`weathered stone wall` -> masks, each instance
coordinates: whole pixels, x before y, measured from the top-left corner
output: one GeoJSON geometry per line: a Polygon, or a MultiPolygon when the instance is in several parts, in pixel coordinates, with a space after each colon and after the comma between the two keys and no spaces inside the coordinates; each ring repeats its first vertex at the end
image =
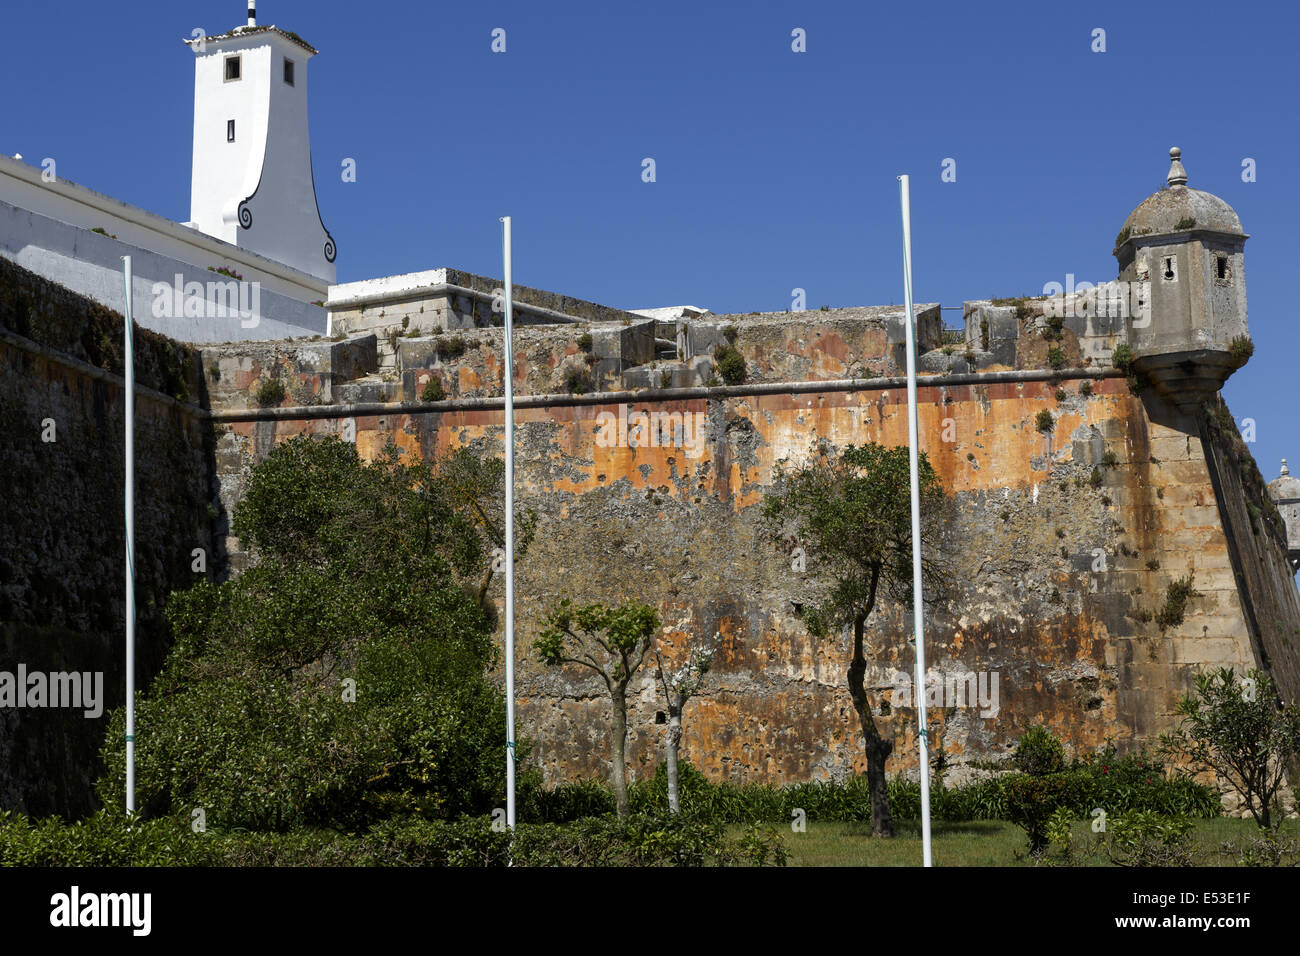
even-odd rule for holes
{"type": "MultiPolygon", "coordinates": [[[[0,473],[4,478],[4,504],[0,508],[0,670],[104,672],[104,716],[90,720],[78,709],[0,709],[0,808],[75,816],[93,809],[91,783],[100,773],[98,758],[109,709],[124,703],[124,645],[123,388],[119,377],[122,333],[121,316],[0,260],[0,431],[0,473]],[[45,348],[28,335],[57,346],[60,352],[45,348]],[[69,351],[99,365],[68,356],[69,351]]],[[[210,568],[216,559],[209,529],[212,465],[203,412],[145,386],[136,394],[136,547],[138,680],[143,688],[160,666],[166,649],[161,607],[168,592],[193,584],[192,550],[204,548],[210,568]]],[[[189,352],[160,337],[139,333],[135,344],[139,381],[189,396],[200,388],[189,352]]]]}
{"type": "MultiPolygon", "coordinates": [[[[1203,666],[1262,664],[1232,556],[1244,548],[1258,581],[1249,594],[1275,594],[1269,609],[1287,629],[1300,626],[1300,613],[1271,537],[1243,538],[1238,509],[1221,507],[1196,418],[1176,412],[1151,390],[1135,396],[1115,373],[1073,372],[923,379],[919,392],[921,441],[954,500],[943,520],[954,594],[928,621],[928,660],[936,672],[997,672],[1000,691],[996,715],[966,706],[933,710],[945,748],[958,759],[999,757],[1031,720],[1047,724],[1078,752],[1114,741],[1124,749],[1148,743],[1173,720],[1174,703],[1203,666]],[[1182,622],[1163,629],[1156,621],[1172,581],[1190,572],[1197,590],[1182,622]],[[1035,424],[1042,409],[1053,412],[1055,429],[1045,436],[1035,424]]],[[[685,755],[715,778],[783,781],[835,777],[864,769],[855,716],[844,685],[848,640],[814,641],[798,617],[817,595],[815,554],[802,574],[760,531],[757,508],[777,466],[802,461],[813,441],[905,443],[905,388],[864,382],[857,386],[804,384],[773,392],[768,388],[648,393],[622,410],[679,413],[705,429],[694,447],[691,432],[655,447],[608,446],[599,415],[620,415],[620,406],[591,395],[519,410],[520,501],[542,518],[533,549],[518,568],[519,718],[550,781],[600,773],[607,767],[607,704],[599,681],[578,671],[542,669],[526,653],[546,604],[565,594],[584,601],[645,600],[661,608],[670,657],[692,640],[722,632],[722,653],[703,694],[686,708],[685,755]]],[[[424,457],[465,445],[501,454],[500,403],[480,401],[426,411],[416,404],[361,410],[341,421],[323,409],[289,420],[242,421],[228,411],[227,458],[245,469],[277,442],[301,432],[352,434],[362,455],[375,456],[389,441],[424,457]]],[[[886,601],[870,622],[869,683],[899,744],[890,771],[915,766],[914,711],[897,703],[891,687],[914,666],[907,611],[886,601]]],[[[635,686],[630,753],[635,774],[651,773],[662,751],[661,703],[648,670],[635,686]]],[[[1292,654],[1280,643],[1275,658],[1292,654]]]]}
{"type": "MultiPolygon", "coordinates": [[[[1000,758],[1030,721],[1049,725],[1076,753],[1105,744],[1138,747],[1172,724],[1174,703],[1204,666],[1271,666],[1290,700],[1300,691],[1300,606],[1258,472],[1223,414],[1179,411],[1151,388],[1134,395],[1118,373],[1098,367],[1042,370],[1046,340],[1031,308],[988,306],[1003,326],[969,375],[938,348],[938,309],[922,307],[921,349],[941,373],[920,380],[920,439],[952,499],[940,520],[952,590],[928,617],[928,662],[938,675],[997,674],[998,699],[991,709],[944,700],[932,710],[936,737],[957,761],[1000,758]],[[1180,623],[1158,624],[1172,582],[1191,573],[1197,591],[1180,623]],[[1050,433],[1037,424],[1043,409],[1053,413],[1050,433]]],[[[645,600],[661,609],[667,657],[717,632],[723,639],[713,674],[686,712],[685,755],[715,778],[782,782],[837,777],[864,769],[855,715],[845,687],[847,637],[814,640],[800,618],[820,593],[816,553],[802,570],[761,529],[758,509],[777,469],[804,461],[813,444],[906,443],[906,391],[895,377],[901,370],[897,308],[691,320],[706,348],[730,324],[752,375],[745,386],[556,396],[565,364],[588,363],[575,326],[521,329],[517,352],[519,499],[541,517],[535,544],[518,569],[519,716],[549,781],[606,772],[608,705],[597,677],[538,666],[528,651],[546,606],[563,595],[586,601],[645,600]],[[654,427],[640,412],[675,416],[654,427]]],[[[192,353],[162,339],[139,339],[137,361],[147,383],[212,406],[211,422],[196,407],[150,392],[138,399],[139,545],[142,686],[165,650],[157,608],[168,591],[192,583],[191,550],[204,546],[219,573],[236,572],[248,562],[227,525],[252,465],[295,433],[340,434],[372,458],[390,442],[426,458],[466,445],[499,456],[502,438],[500,330],[462,332],[465,352],[453,356],[403,338],[401,380],[375,383],[376,337],[241,345],[192,353]],[[281,407],[259,407],[252,394],[269,378],[287,386],[281,407]],[[444,381],[447,402],[416,401],[431,371],[444,381]]],[[[25,273],[0,282],[0,315],[6,327],[0,397],[11,499],[0,527],[0,614],[6,659],[51,669],[105,669],[111,707],[121,702],[121,385],[113,376],[121,319],[25,273]],[[58,442],[40,443],[43,419],[56,419],[58,442]],[[88,361],[50,353],[27,336],[88,361]]],[[[73,813],[86,808],[102,728],[64,714],[7,711],[0,726],[0,804],[73,813]]],[[[913,667],[908,610],[886,600],[871,619],[868,680],[880,720],[898,740],[891,773],[916,767],[915,712],[897,689],[913,667]]],[[[634,686],[630,757],[635,775],[650,773],[661,758],[663,708],[648,668],[634,686]]],[[[1073,365],[1091,365],[1086,343],[1067,324],[1058,340],[1073,365]]]]}

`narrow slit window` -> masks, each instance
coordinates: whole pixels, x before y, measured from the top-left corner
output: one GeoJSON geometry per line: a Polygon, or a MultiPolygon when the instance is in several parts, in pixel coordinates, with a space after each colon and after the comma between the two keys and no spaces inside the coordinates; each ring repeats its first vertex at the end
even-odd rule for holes
{"type": "Polygon", "coordinates": [[[241,56],[229,56],[224,60],[225,76],[225,81],[238,81],[241,77],[241,56]]]}
{"type": "Polygon", "coordinates": [[[226,135],[227,137],[227,142],[235,142],[235,119],[230,119],[227,123],[226,135]]]}
{"type": "Polygon", "coordinates": [[[1170,256],[1163,257],[1163,266],[1162,275],[1165,280],[1171,280],[1176,278],[1174,257],[1170,256]]]}
{"type": "Polygon", "coordinates": [[[1216,256],[1215,267],[1215,277],[1220,281],[1226,281],[1230,278],[1229,261],[1227,256],[1220,255],[1216,256]]]}
{"type": "Polygon", "coordinates": [[[284,82],[288,85],[295,86],[295,62],[285,57],[283,65],[284,82]]]}

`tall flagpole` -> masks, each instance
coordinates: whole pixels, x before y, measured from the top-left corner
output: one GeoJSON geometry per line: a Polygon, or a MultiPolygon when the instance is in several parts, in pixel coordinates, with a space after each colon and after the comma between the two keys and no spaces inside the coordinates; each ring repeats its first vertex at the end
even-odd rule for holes
{"type": "Polygon", "coordinates": [[[506,818],[508,828],[513,831],[516,823],[515,768],[514,617],[514,418],[512,320],[512,254],[511,217],[503,217],[504,291],[504,337],[503,342],[505,385],[505,595],[505,673],[507,700],[507,734],[506,775],[507,795],[506,818]]]}
{"type": "Polygon", "coordinates": [[[126,749],[126,809],[128,817],[135,812],[135,595],[133,567],[134,549],[134,386],[132,285],[132,260],[130,256],[123,256],[125,303],[124,326],[124,399],[125,411],[124,448],[125,475],[124,494],[125,529],[126,657],[125,669],[126,721],[125,735],[126,749]]]}
{"type": "Polygon", "coordinates": [[[899,175],[904,245],[904,280],[905,290],[910,483],[913,572],[913,608],[916,655],[916,673],[914,691],[917,709],[920,765],[922,829],[924,867],[932,867],[930,811],[930,788],[928,732],[925,692],[925,663],[918,449],[919,449],[913,295],[912,279],[909,175],[899,175]]]}

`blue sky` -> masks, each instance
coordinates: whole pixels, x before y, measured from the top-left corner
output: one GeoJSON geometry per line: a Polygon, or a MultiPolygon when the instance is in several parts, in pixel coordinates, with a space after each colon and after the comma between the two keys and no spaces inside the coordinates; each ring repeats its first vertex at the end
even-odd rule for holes
{"type": "MultiPolygon", "coordinates": [[[[1256,419],[1255,455],[1268,479],[1284,455],[1300,462],[1291,383],[1297,337],[1287,292],[1300,241],[1294,37],[1300,16],[1292,5],[1250,3],[983,4],[486,2],[446,3],[263,0],[258,20],[295,30],[322,51],[309,65],[315,177],[323,219],[338,242],[340,281],[446,266],[499,276],[501,215],[514,216],[516,281],[626,308],[689,303],[723,312],[784,310],[798,286],[812,308],[902,301],[897,173],[912,175],[916,299],[959,307],[963,299],[1041,292],[1044,282],[1114,278],[1113,240],[1130,208],[1164,183],[1169,146],[1181,146],[1191,186],[1218,193],[1236,208],[1248,233],[1246,268],[1255,358],[1224,390],[1235,415],[1256,419]],[[806,30],[807,53],[791,52],[791,30],[806,30]],[[506,29],[506,53],[491,52],[491,31],[506,29]],[[939,180],[944,158],[956,160],[956,183],[939,180]],[[341,162],[356,159],[357,182],[342,182],[341,162]],[[1106,30],[1106,53],[1091,52],[1093,29],[1106,30]],[[645,157],[655,159],[657,182],[641,182],[645,157]],[[1242,160],[1257,163],[1257,182],[1242,182],[1242,160]]],[[[213,34],[243,23],[243,0],[11,3],[0,80],[7,92],[0,149],[35,162],[53,156],[60,175],[176,220],[187,220],[193,90],[191,55],[180,40],[198,26],[213,34]]]]}

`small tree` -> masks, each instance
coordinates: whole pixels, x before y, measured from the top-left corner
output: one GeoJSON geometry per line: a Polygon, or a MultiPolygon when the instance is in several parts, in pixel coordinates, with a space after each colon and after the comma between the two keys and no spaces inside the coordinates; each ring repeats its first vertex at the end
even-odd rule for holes
{"type": "Polygon", "coordinates": [[[692,647],[684,664],[674,670],[666,670],[660,651],[656,647],[657,676],[663,689],[668,711],[668,729],[665,739],[665,748],[667,772],[667,794],[670,812],[680,813],[680,803],[678,785],[678,757],[682,733],[682,717],[686,701],[699,692],[713,661],[721,634],[715,634],[713,640],[703,647],[692,647]]]}
{"type": "MultiPolygon", "coordinates": [[[[816,448],[811,463],[791,475],[777,474],[778,488],[764,500],[764,516],[776,541],[788,543],[787,527],[793,525],[797,540],[808,542],[808,549],[827,579],[828,591],[821,605],[805,613],[808,630],[821,638],[844,626],[852,626],[853,650],[846,678],[864,737],[874,836],[893,836],[884,765],[893,750],[893,741],[877,729],[865,686],[866,660],[864,649],[866,623],[882,592],[901,602],[911,602],[912,562],[909,449],[905,446],[888,448],[872,443],[862,446],[848,446],[836,460],[816,448]]],[[[919,483],[922,513],[923,584],[926,595],[933,600],[946,582],[934,557],[938,543],[938,525],[931,519],[944,499],[941,483],[924,453],[919,454],[919,483]]]]}
{"type": "Polygon", "coordinates": [[[626,773],[627,690],[636,671],[641,667],[660,622],[657,612],[647,605],[631,601],[617,608],[593,603],[577,608],[567,597],[553,608],[543,622],[543,629],[533,646],[541,662],[548,666],[578,665],[595,671],[605,683],[612,705],[612,729],[613,782],[618,816],[624,817],[629,813],[626,773]]]}
{"type": "Polygon", "coordinates": [[[1240,680],[1229,667],[1197,675],[1195,692],[1180,699],[1176,711],[1183,719],[1176,730],[1161,736],[1161,751],[1170,756],[1188,758],[1196,769],[1209,769],[1241,794],[1251,814],[1261,828],[1272,826],[1275,800],[1284,781],[1286,764],[1300,754],[1300,707],[1281,705],[1273,679],[1267,671],[1251,670],[1240,680]]]}

